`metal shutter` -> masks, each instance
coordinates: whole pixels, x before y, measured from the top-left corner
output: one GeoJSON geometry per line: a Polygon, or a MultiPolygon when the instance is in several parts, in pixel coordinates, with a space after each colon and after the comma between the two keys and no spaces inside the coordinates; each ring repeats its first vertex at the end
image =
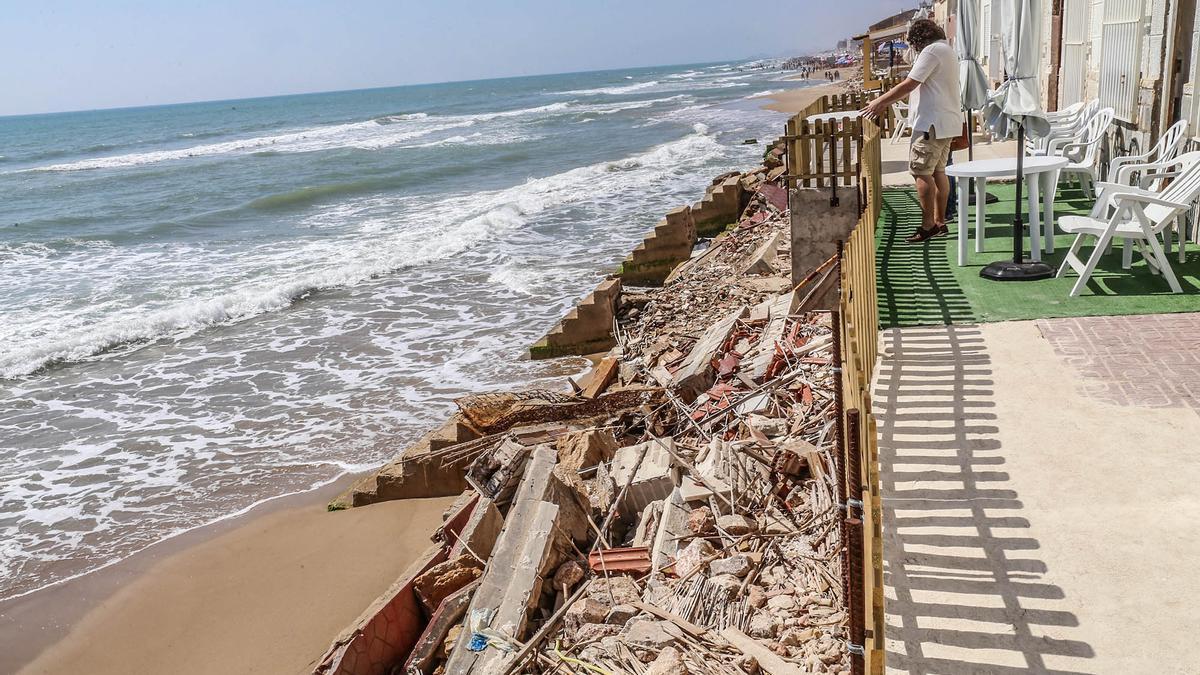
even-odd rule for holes
{"type": "Polygon", "coordinates": [[[1089,0],[1065,0],[1063,11],[1063,35],[1060,71],[1061,75],[1060,96],[1059,107],[1064,108],[1084,99],[1088,38],[1088,18],[1089,0]]]}
{"type": "Polygon", "coordinates": [[[1103,51],[1101,58],[1099,96],[1101,103],[1114,109],[1116,118],[1132,124],[1136,124],[1137,96],[1140,74],[1141,41],[1143,29],[1143,0],[1107,0],[1104,5],[1104,13],[1102,39],[1103,51]]]}

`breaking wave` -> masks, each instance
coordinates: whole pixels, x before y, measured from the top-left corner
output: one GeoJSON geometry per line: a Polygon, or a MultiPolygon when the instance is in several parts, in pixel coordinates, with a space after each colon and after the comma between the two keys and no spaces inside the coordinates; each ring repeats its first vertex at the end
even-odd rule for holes
{"type": "Polygon", "coordinates": [[[647,82],[639,83],[622,86],[606,87],[590,89],[576,90],[570,90],[559,93],[569,95],[584,96],[607,95],[622,95],[650,88],[658,85],[659,81],[649,81],[647,82]]]}
{"type": "MultiPolygon", "coordinates": [[[[134,308],[114,313],[100,322],[70,332],[54,326],[35,327],[37,336],[9,336],[17,344],[0,354],[0,377],[13,379],[34,373],[54,364],[84,360],[122,346],[190,335],[199,329],[279,310],[316,291],[348,286],[406,268],[453,256],[485,241],[524,226],[530,217],[556,206],[579,203],[640,188],[652,181],[723,155],[723,149],[699,123],[691,135],[635,155],[576,168],[504,189],[449,198],[408,211],[399,224],[396,214],[405,204],[393,198],[365,198],[356,202],[337,204],[310,217],[345,225],[348,221],[359,225],[358,235],[348,240],[315,239],[299,250],[277,252],[286,259],[275,259],[277,270],[295,269],[304,260],[312,261],[310,269],[286,277],[244,286],[221,294],[164,307],[134,308]],[[446,214],[455,214],[447,224],[446,214]]],[[[266,198],[259,208],[279,208],[293,202],[319,198],[323,191],[346,190],[349,186],[325,186],[266,198]]]]}
{"type": "MultiPolygon", "coordinates": [[[[391,147],[442,132],[455,130],[497,120],[560,114],[598,113],[603,114],[647,107],[661,103],[677,100],[677,97],[601,105],[583,105],[576,101],[558,102],[535,107],[464,115],[431,116],[425,113],[414,113],[384,116],[365,121],[304,129],[277,134],[205,144],[176,149],[108,156],[34,167],[20,171],[65,172],[136,167],[170,161],[235,154],[271,155],[348,148],[375,150],[391,147]]],[[[461,141],[444,139],[433,144],[450,144],[461,141]]]]}

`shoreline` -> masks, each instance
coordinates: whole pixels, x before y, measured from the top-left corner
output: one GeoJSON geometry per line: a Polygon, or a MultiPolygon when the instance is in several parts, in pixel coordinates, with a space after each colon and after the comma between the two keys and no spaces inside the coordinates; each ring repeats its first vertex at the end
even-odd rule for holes
{"type": "Polygon", "coordinates": [[[762,109],[791,114],[796,114],[800,112],[810,104],[823,96],[843,93],[848,90],[848,81],[844,79],[836,82],[817,81],[821,83],[811,86],[799,87],[754,97],[753,100],[761,100],[770,101],[760,106],[762,109]]]}
{"type": "MultiPolygon", "coordinates": [[[[0,603],[0,673],[44,673],[213,672],[218,659],[244,664],[271,651],[270,658],[255,667],[274,673],[280,663],[295,672],[319,658],[329,642],[396,578],[427,543],[451,499],[434,499],[342,512],[327,512],[327,501],[363,474],[350,474],[321,487],[264,502],[242,514],[202,526],[157,543],[114,564],[0,603]],[[276,629],[262,615],[288,617],[288,627],[276,629]],[[346,556],[343,547],[374,551],[370,556],[346,556]],[[303,595],[295,594],[297,588],[314,589],[303,595]],[[202,611],[181,611],[190,605],[202,611]]],[[[222,672],[243,672],[239,666],[222,672]]]]}

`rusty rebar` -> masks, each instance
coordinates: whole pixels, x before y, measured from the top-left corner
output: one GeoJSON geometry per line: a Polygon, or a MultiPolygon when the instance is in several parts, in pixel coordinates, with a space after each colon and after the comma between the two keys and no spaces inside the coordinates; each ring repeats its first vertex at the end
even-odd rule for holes
{"type": "Polygon", "coordinates": [[[849,630],[851,675],[863,675],[865,668],[865,623],[866,615],[865,592],[865,568],[863,519],[854,512],[863,508],[862,497],[860,429],[860,410],[852,409],[845,412],[846,429],[847,487],[847,506],[845,522],[848,536],[846,543],[846,568],[849,572],[849,591],[847,595],[847,610],[849,618],[849,630]]]}

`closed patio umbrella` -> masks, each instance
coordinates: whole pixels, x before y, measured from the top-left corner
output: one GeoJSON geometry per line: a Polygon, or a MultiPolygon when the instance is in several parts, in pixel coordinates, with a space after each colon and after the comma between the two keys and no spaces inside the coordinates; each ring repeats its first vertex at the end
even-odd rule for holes
{"type": "MultiPolygon", "coordinates": [[[[980,26],[979,19],[980,15],[979,0],[959,0],[957,8],[957,23],[955,45],[960,65],[960,96],[968,125],[968,159],[973,161],[973,131],[972,118],[974,111],[982,109],[988,100],[988,83],[986,74],[978,61],[980,54],[980,26]]],[[[974,187],[974,178],[970,184],[970,194],[973,202],[975,196],[974,187]]],[[[989,196],[989,202],[995,200],[989,196]]]]}
{"type": "Polygon", "coordinates": [[[1013,227],[1013,260],[995,262],[981,270],[981,276],[995,280],[1034,280],[1052,277],[1054,270],[1046,264],[1024,261],[1023,248],[1022,189],[1024,180],[1023,167],[1026,133],[1039,137],[1049,134],[1049,125],[1041,108],[1039,79],[1042,0],[1003,0],[1001,8],[1002,45],[1007,78],[985,105],[984,112],[987,122],[994,132],[1008,138],[1015,127],[1017,138],[1016,200],[1013,227]]]}
{"type": "Polygon", "coordinates": [[[980,53],[979,36],[979,0],[959,0],[957,14],[956,49],[960,64],[961,101],[964,109],[970,111],[982,109],[987,102],[988,90],[987,76],[978,61],[980,53]]]}

